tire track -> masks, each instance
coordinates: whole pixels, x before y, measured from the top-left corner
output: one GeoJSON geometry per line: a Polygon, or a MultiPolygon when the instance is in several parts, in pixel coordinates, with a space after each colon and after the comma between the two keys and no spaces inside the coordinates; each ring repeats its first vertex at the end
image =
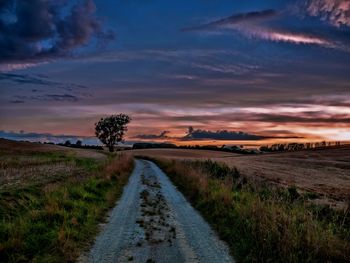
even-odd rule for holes
{"type": "Polygon", "coordinates": [[[79,262],[162,262],[166,263],[177,262],[234,262],[229,254],[227,246],[222,242],[198,213],[192,207],[170,181],[164,173],[152,162],[141,160],[136,160],[136,165],[134,170],[120,200],[112,211],[107,224],[103,228],[88,255],[80,258],[79,262]]]}

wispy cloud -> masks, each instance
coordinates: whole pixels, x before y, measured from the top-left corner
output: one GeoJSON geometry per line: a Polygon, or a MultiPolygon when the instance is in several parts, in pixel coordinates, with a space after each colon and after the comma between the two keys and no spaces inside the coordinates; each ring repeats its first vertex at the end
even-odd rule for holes
{"type": "Polygon", "coordinates": [[[44,75],[31,75],[27,74],[7,73],[0,73],[0,81],[9,81],[13,82],[17,84],[24,84],[22,85],[29,84],[38,85],[49,86],[58,87],[68,89],[85,89],[89,87],[83,85],[71,83],[60,82],[51,80],[48,76],[44,75]]]}
{"type": "Polygon", "coordinates": [[[47,63],[48,62],[34,62],[30,63],[12,62],[4,64],[1,64],[1,61],[0,63],[0,72],[9,72],[17,70],[21,70],[29,68],[34,67],[47,63]]]}
{"type": "Polygon", "coordinates": [[[222,65],[217,64],[215,65],[199,63],[192,63],[193,67],[209,71],[220,73],[230,73],[236,75],[241,75],[252,71],[258,69],[258,66],[252,65],[242,64],[242,63],[234,65],[232,64],[228,65],[220,64],[222,65]]]}
{"type": "Polygon", "coordinates": [[[40,95],[35,95],[27,96],[19,95],[15,96],[15,99],[10,101],[12,103],[24,103],[27,101],[37,101],[66,102],[77,102],[80,98],[77,96],[70,94],[44,94],[40,95]]]}
{"type": "Polygon", "coordinates": [[[8,101],[12,104],[18,104],[33,101],[41,101],[64,102],[76,102],[83,98],[87,98],[93,96],[86,90],[90,89],[88,87],[80,84],[68,83],[56,81],[45,75],[39,74],[22,74],[12,73],[6,72],[8,73],[0,73],[0,82],[9,83],[13,83],[17,85],[21,85],[26,86],[28,85],[38,87],[36,86],[44,87],[41,89],[28,89],[24,91],[20,91],[15,95],[8,101]]]}
{"type": "Polygon", "coordinates": [[[158,139],[167,139],[171,138],[167,135],[171,132],[169,131],[163,131],[159,134],[141,134],[133,136],[132,138],[137,139],[151,140],[158,139]]]}
{"type": "Polygon", "coordinates": [[[150,61],[158,63],[171,63],[177,67],[185,68],[187,70],[179,74],[173,72],[165,74],[158,74],[162,78],[166,77],[179,80],[196,80],[200,77],[195,74],[202,72],[223,73],[237,75],[241,75],[255,70],[258,68],[257,61],[243,52],[227,49],[199,49],[180,49],[176,50],[168,49],[139,50],[130,52],[131,51],[120,51],[110,52],[87,56],[77,60],[89,63],[109,63],[113,62],[118,63],[122,63],[139,62],[139,64],[150,61]]]}
{"type": "Polygon", "coordinates": [[[173,79],[182,80],[197,80],[198,78],[198,76],[187,74],[177,74],[173,75],[169,74],[168,75],[164,75],[165,78],[173,79]]]}
{"type": "Polygon", "coordinates": [[[350,50],[343,44],[325,37],[305,32],[300,32],[284,29],[280,26],[278,27],[272,26],[271,20],[277,18],[282,18],[286,14],[282,12],[278,12],[274,10],[264,10],[260,11],[237,14],[232,16],[194,27],[184,28],[183,31],[220,31],[224,32],[231,31],[237,32],[249,38],[256,38],[276,42],[283,42],[297,44],[316,45],[328,48],[333,48],[348,51],[350,50]]]}
{"type": "Polygon", "coordinates": [[[242,13],[233,15],[226,18],[221,19],[205,24],[197,26],[184,28],[181,30],[186,31],[188,31],[207,30],[211,28],[214,28],[222,26],[232,25],[247,22],[253,22],[269,19],[277,16],[278,12],[277,11],[272,9],[267,10],[250,12],[246,13],[242,13]]]}
{"type": "Polygon", "coordinates": [[[310,44],[324,46],[322,47],[336,48],[336,44],[331,41],[321,37],[310,35],[312,34],[296,33],[290,32],[277,29],[271,29],[261,26],[244,25],[233,28],[233,29],[238,31],[244,35],[252,38],[254,37],[266,40],[277,42],[284,42],[296,44],[310,44]]]}
{"type": "Polygon", "coordinates": [[[15,100],[10,100],[10,103],[13,104],[20,104],[25,103],[25,101],[21,99],[13,99],[15,100]]]}

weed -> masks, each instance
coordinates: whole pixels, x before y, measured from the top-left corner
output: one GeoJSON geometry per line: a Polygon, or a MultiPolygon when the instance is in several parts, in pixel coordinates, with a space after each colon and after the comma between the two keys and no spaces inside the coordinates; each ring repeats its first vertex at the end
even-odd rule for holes
{"type": "Polygon", "coordinates": [[[312,192],[308,192],[304,194],[303,193],[303,197],[307,199],[313,200],[314,199],[320,198],[320,195],[318,193],[312,192]]]}
{"type": "MultiPolygon", "coordinates": [[[[48,182],[40,179],[36,184],[24,184],[16,188],[6,188],[0,192],[0,262],[71,262],[75,260],[81,248],[87,245],[89,241],[98,232],[98,224],[104,216],[108,208],[112,206],[117,198],[121,195],[123,187],[127,181],[133,165],[132,158],[125,156],[119,156],[102,163],[92,159],[77,158],[72,156],[55,153],[38,153],[34,163],[33,159],[27,160],[36,166],[54,165],[60,162],[72,165],[78,169],[79,173],[75,175],[67,174],[62,181],[54,176],[54,182],[48,182]]],[[[16,163],[9,161],[6,167],[12,166],[16,163]]]]}
{"type": "Polygon", "coordinates": [[[313,206],[308,205],[300,195],[295,187],[283,189],[246,179],[245,183],[241,184],[243,176],[234,170],[233,171],[212,162],[200,162],[160,160],[153,160],[167,173],[173,182],[184,194],[193,205],[217,231],[221,238],[227,242],[235,258],[241,262],[348,262],[350,245],[350,224],[347,213],[338,212],[327,207],[313,206]]]}

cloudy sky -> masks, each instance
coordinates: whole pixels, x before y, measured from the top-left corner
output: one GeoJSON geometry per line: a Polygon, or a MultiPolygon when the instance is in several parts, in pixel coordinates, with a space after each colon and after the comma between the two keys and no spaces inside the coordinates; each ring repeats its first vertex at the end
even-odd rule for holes
{"type": "Polygon", "coordinates": [[[234,140],[254,141],[265,140],[315,140],[350,140],[350,0],[311,0],[295,1],[272,0],[222,1],[198,0],[115,0],[60,1],[36,0],[0,0],[0,136],[22,138],[28,136],[58,138],[93,136],[95,122],[101,117],[109,114],[123,112],[131,115],[133,119],[128,132],[128,141],[146,140],[175,141],[186,144],[199,140],[217,141],[234,140]],[[193,126],[192,137],[188,133],[188,126],[193,126]]]}

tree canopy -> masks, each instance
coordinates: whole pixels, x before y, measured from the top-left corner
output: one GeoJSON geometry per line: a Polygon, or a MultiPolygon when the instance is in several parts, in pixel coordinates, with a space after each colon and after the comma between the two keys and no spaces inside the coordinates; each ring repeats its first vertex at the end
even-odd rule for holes
{"type": "Polygon", "coordinates": [[[132,120],[128,115],[121,113],[122,114],[112,115],[105,118],[101,118],[99,122],[95,123],[95,132],[96,136],[103,144],[107,146],[110,152],[114,152],[114,147],[117,143],[122,141],[127,130],[127,124],[132,120]]]}

